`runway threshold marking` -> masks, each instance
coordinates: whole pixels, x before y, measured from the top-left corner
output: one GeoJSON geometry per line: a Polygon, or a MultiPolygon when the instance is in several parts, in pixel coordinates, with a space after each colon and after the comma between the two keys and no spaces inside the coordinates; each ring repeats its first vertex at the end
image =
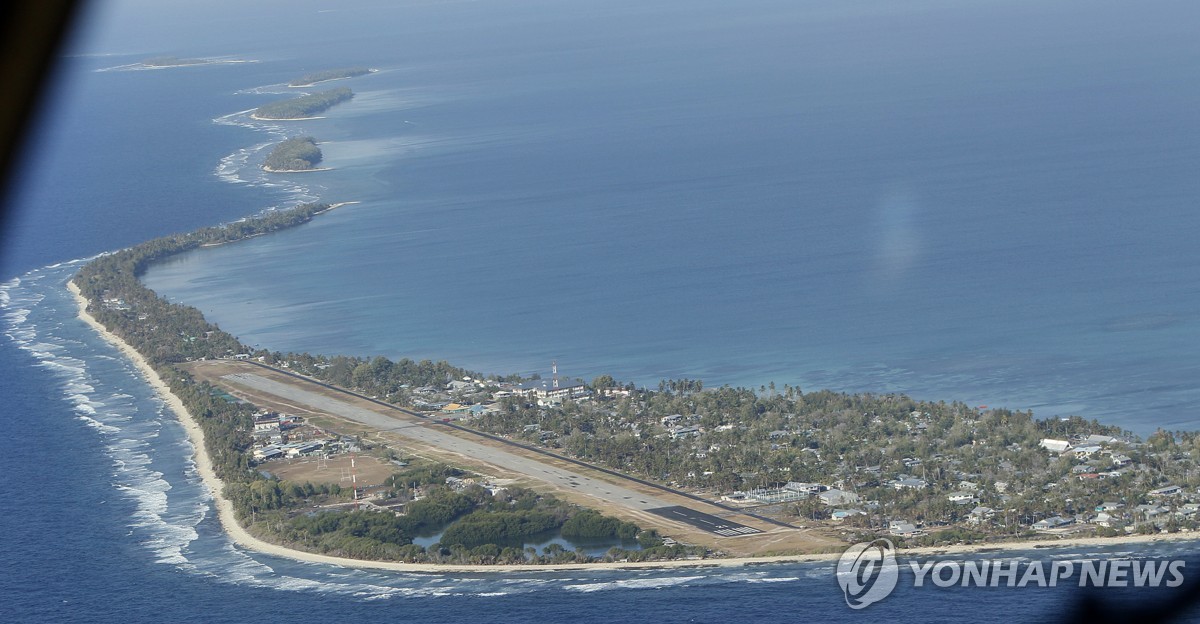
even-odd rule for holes
{"type": "Polygon", "coordinates": [[[665,507],[649,509],[647,511],[665,518],[685,523],[694,527],[725,537],[735,537],[762,533],[761,530],[724,519],[716,516],[680,506],[665,507]]]}

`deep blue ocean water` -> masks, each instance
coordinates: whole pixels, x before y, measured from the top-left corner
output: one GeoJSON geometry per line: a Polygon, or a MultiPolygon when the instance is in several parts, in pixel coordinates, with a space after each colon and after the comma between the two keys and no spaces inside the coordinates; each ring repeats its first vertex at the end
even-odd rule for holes
{"type": "MultiPolygon", "coordinates": [[[[159,292],[196,305],[225,328],[272,349],[440,358],[489,372],[544,371],[552,358],[573,375],[604,373],[649,384],[666,377],[886,391],[1102,418],[1138,431],[1197,426],[1197,218],[1198,162],[1196,8],[1178,1],[1126,7],[1082,3],[823,3],[508,2],[324,6],[320,2],[179,8],[182,18],[153,3],[131,2],[95,10],[46,107],[42,139],[30,149],[0,252],[0,359],[2,501],[0,588],[5,622],[293,621],[298,615],[341,621],[620,621],[959,620],[964,612],[981,621],[1053,619],[1074,595],[1068,590],[904,590],[861,613],[845,608],[829,564],[806,564],[723,571],[422,576],[361,572],[279,560],[235,550],[224,537],[192,469],[187,438],[128,364],[77,320],[63,285],[82,257],[303,200],[360,201],[286,233],[183,256],[146,277],[159,292]],[[240,113],[280,96],[283,82],[307,70],[367,64],[382,71],[347,83],[359,95],[318,121],[254,124],[240,113]],[[255,167],[281,133],[310,133],[322,140],[329,173],[268,177],[255,167]],[[255,59],[256,63],[145,71],[98,71],[162,53],[255,59]]],[[[1192,556],[1194,545],[1149,549],[1148,556],[1192,556]]],[[[1165,592],[1110,592],[1133,603],[1165,592]]]]}
{"type": "MultiPolygon", "coordinates": [[[[251,166],[262,154],[240,154],[224,174],[246,186],[294,184],[327,201],[361,201],[312,225],[248,244],[188,254],[149,272],[146,282],[170,298],[187,301],[241,338],[276,350],[440,358],[483,372],[548,373],[549,364],[588,379],[602,373],[652,386],[663,378],[702,378],[705,382],[905,392],[914,396],[1101,418],[1138,431],[1199,426],[1197,252],[1200,128],[1194,113],[1200,87],[1188,77],[1200,60],[1200,46],[1166,11],[1069,3],[985,3],[969,8],[938,4],[903,11],[868,3],[843,11],[784,2],[753,5],[618,3],[584,10],[531,4],[501,12],[499,26],[463,20],[441,42],[399,43],[374,52],[372,40],[335,41],[328,54],[380,65],[381,73],[349,82],[359,97],[317,121],[259,125],[235,114],[223,122],[245,125],[258,146],[282,132],[316,134],[335,172],[268,177],[251,166]]],[[[226,70],[250,84],[268,84],[286,73],[267,65],[226,70]]]]}

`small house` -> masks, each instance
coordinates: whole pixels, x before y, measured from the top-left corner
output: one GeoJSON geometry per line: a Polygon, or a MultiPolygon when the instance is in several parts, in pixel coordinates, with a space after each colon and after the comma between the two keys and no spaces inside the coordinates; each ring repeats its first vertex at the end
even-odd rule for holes
{"type": "Polygon", "coordinates": [[[1182,491],[1182,487],[1175,485],[1169,485],[1149,491],[1147,495],[1153,497],[1161,497],[1174,496],[1180,494],[1182,491]]]}

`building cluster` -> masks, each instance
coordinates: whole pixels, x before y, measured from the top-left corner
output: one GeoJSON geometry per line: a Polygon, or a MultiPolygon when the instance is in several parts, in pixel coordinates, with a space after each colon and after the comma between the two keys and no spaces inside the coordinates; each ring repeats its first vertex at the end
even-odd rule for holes
{"type": "MultiPolygon", "coordinates": [[[[1141,443],[1095,434],[1038,439],[1037,434],[1006,439],[980,420],[990,414],[982,408],[951,406],[952,418],[937,409],[916,409],[898,414],[863,409],[861,414],[829,412],[801,419],[789,414],[770,414],[763,422],[692,408],[677,400],[670,406],[683,412],[659,411],[648,402],[609,402],[604,395],[628,392],[620,388],[597,391],[580,380],[557,376],[520,383],[466,378],[406,389],[415,407],[444,418],[473,418],[502,410],[502,402],[520,401],[537,420],[488,419],[486,427],[504,424],[498,432],[575,453],[601,435],[653,445],[646,436],[669,441],[667,461],[655,464],[656,478],[680,487],[696,486],[724,494],[722,501],[742,506],[799,505],[795,510],[841,523],[865,515],[851,526],[886,526],[891,536],[916,537],[936,527],[972,527],[985,532],[1047,531],[1051,533],[1093,529],[1144,530],[1147,521],[1156,529],[1172,519],[1192,521],[1200,498],[1175,486],[1151,489],[1173,478],[1165,470],[1150,468],[1152,455],[1141,443]],[[753,448],[767,460],[752,472],[724,471],[744,448],[753,448]],[[848,423],[840,437],[831,436],[827,422],[835,417],[848,423]],[[1077,493],[1095,481],[1094,498],[1081,498],[1077,493]],[[568,412],[554,409],[568,402],[581,404],[568,412]],[[1117,503],[1102,501],[1120,490],[1117,503]],[[1144,496],[1130,487],[1145,487],[1144,496]]],[[[312,439],[272,439],[262,446],[263,460],[315,452],[312,439]]],[[[631,463],[626,453],[607,461],[631,463]]],[[[279,421],[280,435],[288,428],[287,420],[279,421]]]]}
{"type": "MultiPolygon", "coordinates": [[[[446,483],[453,491],[460,492],[473,485],[478,485],[488,491],[491,495],[495,496],[507,490],[506,487],[485,479],[479,479],[468,477],[452,477],[445,478],[446,483]]],[[[414,497],[414,500],[419,500],[420,497],[414,497]]]]}
{"type": "Polygon", "coordinates": [[[116,311],[126,311],[131,309],[131,307],[123,298],[110,296],[106,294],[106,295],[102,300],[102,306],[104,309],[116,311]]]}
{"type": "MultiPolygon", "coordinates": [[[[1001,480],[985,483],[974,475],[953,469],[957,461],[937,454],[925,459],[905,457],[896,463],[901,470],[886,478],[879,466],[855,466],[858,478],[841,478],[831,485],[791,481],[780,487],[739,490],[720,497],[722,501],[742,506],[774,505],[814,500],[833,522],[839,523],[857,516],[884,516],[889,536],[918,537],[929,530],[929,524],[943,528],[955,523],[968,527],[1061,534],[1102,528],[1127,532],[1164,530],[1172,521],[1183,528],[1200,522],[1200,493],[1173,484],[1128,494],[1128,501],[1101,501],[1102,492],[1098,489],[1094,503],[1086,503],[1081,510],[1068,496],[1050,505],[1064,504],[1060,513],[1031,512],[1024,504],[1031,492],[1026,474],[1008,461],[999,461],[997,468],[1022,480],[1018,487],[1001,480]],[[888,519],[888,503],[862,499],[857,491],[878,492],[876,488],[889,488],[898,492],[930,491],[922,499],[943,498],[946,504],[962,508],[949,523],[941,513],[922,521],[920,512],[914,520],[888,519]],[[935,485],[922,476],[927,463],[937,467],[940,477],[935,485]]],[[[1064,483],[1076,483],[1075,490],[1093,480],[1118,479],[1131,475],[1163,481],[1135,458],[1145,455],[1144,444],[1107,435],[1074,435],[1063,439],[1043,438],[1037,444],[1052,460],[1070,463],[1069,473],[1061,481],[1045,483],[1044,491],[1051,492],[1064,483]]],[[[675,413],[660,420],[668,435],[675,437],[688,426],[689,417],[675,413]]],[[[767,434],[769,440],[783,439],[793,434],[787,431],[773,431],[767,434]]],[[[1010,444],[1006,451],[1021,452],[1020,444],[1010,444]]],[[[1123,487],[1146,481],[1125,479],[1123,487]]],[[[919,431],[920,419],[910,429],[919,431]]],[[[1062,463],[1055,474],[1067,468],[1062,463]]],[[[1048,502],[1054,497],[1040,496],[1048,502]]]]}
{"type": "Polygon", "coordinates": [[[1072,457],[1080,463],[1071,468],[1073,476],[1081,481],[1096,479],[1117,478],[1130,469],[1135,462],[1126,454],[1111,447],[1121,441],[1111,436],[1090,435],[1077,436],[1064,440],[1047,438],[1040,441],[1039,446],[1055,455],[1072,457]]]}
{"type": "Polygon", "coordinates": [[[256,442],[250,451],[254,460],[259,463],[279,459],[287,459],[305,456],[327,455],[358,450],[354,439],[335,435],[307,424],[300,417],[261,409],[254,417],[254,421],[252,434],[256,442]]]}
{"type": "Polygon", "coordinates": [[[857,494],[826,485],[815,483],[790,482],[778,488],[759,488],[746,491],[736,491],[721,497],[722,501],[745,505],[760,504],[772,504],[805,500],[814,497],[825,505],[831,507],[860,502],[860,498],[857,494]]]}
{"type": "MultiPolygon", "coordinates": [[[[499,401],[508,398],[518,398],[541,407],[560,407],[564,401],[583,401],[592,397],[593,392],[583,380],[566,378],[536,379],[520,383],[492,381],[465,377],[461,379],[452,380],[443,385],[432,385],[406,389],[411,392],[413,406],[419,409],[441,415],[456,417],[472,417],[499,410],[499,401]]],[[[621,389],[613,392],[626,392],[621,389]]]]}
{"type": "Polygon", "coordinates": [[[836,522],[840,522],[850,517],[867,514],[869,510],[879,509],[879,501],[863,501],[858,494],[827,485],[815,483],[789,482],[778,488],[758,488],[746,491],[736,491],[721,497],[722,501],[745,506],[787,503],[814,499],[829,510],[830,518],[836,522]],[[862,508],[848,506],[861,504],[862,508]]]}
{"type": "MultiPolygon", "coordinates": [[[[1200,490],[1190,491],[1179,485],[1169,484],[1136,494],[1129,500],[1099,502],[1093,506],[1038,518],[1016,517],[1005,522],[1014,521],[1038,532],[1059,535],[1101,529],[1127,532],[1155,532],[1166,530],[1173,522],[1181,531],[1200,520],[1200,490]]],[[[1054,454],[1077,462],[1068,478],[1089,481],[1093,479],[1114,479],[1147,471],[1125,453],[1111,447],[1116,444],[1127,448],[1142,446],[1109,436],[1076,436],[1068,440],[1043,439],[1039,446],[1054,454]]],[[[978,526],[992,521],[1005,511],[986,506],[976,506],[967,521],[978,526]]],[[[1056,484],[1050,483],[1045,488],[1051,491],[1056,484]]]]}

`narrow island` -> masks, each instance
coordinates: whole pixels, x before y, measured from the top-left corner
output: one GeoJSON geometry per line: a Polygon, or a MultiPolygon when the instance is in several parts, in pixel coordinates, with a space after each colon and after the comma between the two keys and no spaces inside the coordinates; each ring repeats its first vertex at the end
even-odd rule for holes
{"type": "Polygon", "coordinates": [[[214,62],[210,59],[196,58],[183,58],[172,56],[160,56],[144,59],[141,63],[144,67],[161,68],[208,64],[214,62]]]}
{"type": "Polygon", "coordinates": [[[310,87],[320,83],[364,75],[375,71],[368,68],[360,67],[351,67],[349,68],[332,69],[305,74],[299,78],[288,83],[289,87],[297,88],[310,87]]]}
{"type": "Polygon", "coordinates": [[[227,58],[185,58],[164,55],[149,58],[133,63],[96,69],[95,72],[126,71],[159,70],[186,67],[249,63],[256,62],[252,60],[227,58]]]}
{"type": "Polygon", "coordinates": [[[277,173],[294,173],[326,170],[329,168],[316,168],[322,159],[322,153],[314,138],[309,136],[289,138],[278,144],[265,159],[263,169],[268,172],[277,173]]]}
{"type": "Polygon", "coordinates": [[[309,119],[339,103],[352,99],[353,93],[349,88],[341,87],[268,104],[260,107],[250,116],[255,119],[275,121],[309,119]]]}
{"type": "Polygon", "coordinates": [[[84,319],[131,358],[179,415],[196,447],[199,471],[213,492],[224,528],[241,545],[283,556],[332,564],[407,570],[485,569],[500,564],[532,569],[590,566],[614,567],[724,565],[835,558],[848,544],[887,536],[909,554],[1192,538],[1200,523],[1200,474],[1193,458],[1200,449],[1199,433],[1158,431],[1147,439],[1082,417],[1036,419],[1031,412],[915,400],[899,394],[849,394],[792,387],[708,388],[696,379],[662,380],[656,389],[640,388],[603,374],[589,382],[553,374],[552,380],[479,374],[441,362],[284,353],[252,349],[206,320],[196,308],[163,300],[138,279],[150,264],[198,247],[230,243],[300,225],[331,209],[329,204],[307,204],[218,227],[164,237],[94,259],[70,281],[84,319]],[[595,554],[562,546],[561,540],[602,540],[605,550],[595,554]],[[560,539],[539,550],[549,533],[560,539]]]}
{"type": "MultiPolygon", "coordinates": [[[[654,532],[509,481],[499,485],[436,461],[399,455],[352,430],[330,437],[331,427],[315,416],[322,426],[301,425],[231,395],[187,372],[186,364],[232,359],[249,349],[233,336],[206,322],[196,308],[165,302],[136,278],[152,262],[202,246],[229,243],[305,223],[331,208],[328,204],[307,204],[218,227],[156,239],[97,259],[85,266],[69,284],[80,300],[81,316],[134,360],[179,414],[197,447],[197,466],[216,496],[224,525],[240,544],[286,556],[309,552],[308,560],[360,564],[367,560],[421,564],[571,564],[592,559],[578,552],[557,547],[537,555],[521,548],[521,538],[556,531],[564,537],[625,539],[639,549],[621,557],[626,560],[691,555],[696,550],[668,543],[654,532]],[[357,454],[346,470],[362,469],[364,481],[382,466],[387,476],[372,481],[376,492],[368,501],[357,481],[343,482],[335,475],[332,482],[282,479],[261,468],[265,458],[255,433],[274,430],[331,440],[344,453],[357,454]],[[441,532],[439,543],[427,547],[414,544],[414,537],[441,532]]],[[[467,372],[446,363],[398,361],[394,379],[422,385],[467,372]]],[[[306,453],[324,447],[309,441],[306,453]]]]}

